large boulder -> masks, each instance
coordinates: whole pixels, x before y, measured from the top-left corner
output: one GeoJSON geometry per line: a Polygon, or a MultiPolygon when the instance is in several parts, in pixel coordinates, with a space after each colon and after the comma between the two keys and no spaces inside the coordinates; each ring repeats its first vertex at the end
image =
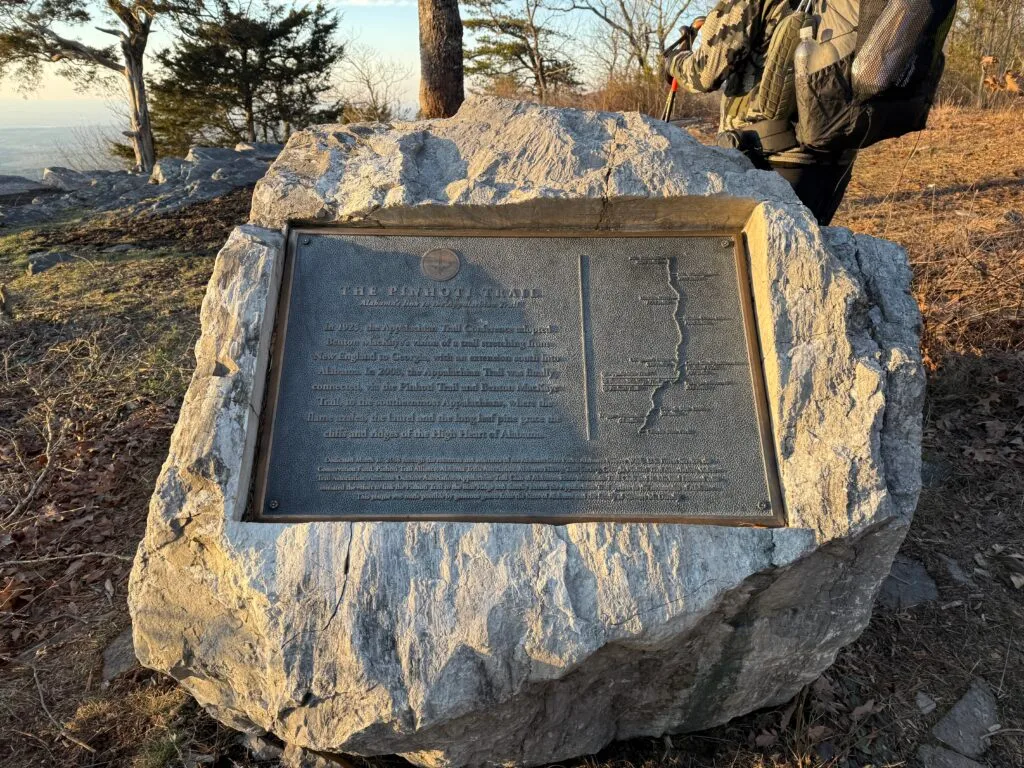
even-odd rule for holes
{"type": "Polygon", "coordinates": [[[251,223],[233,232],[217,260],[204,303],[196,367],[155,493],[129,588],[136,650],[142,663],[176,677],[216,718],[243,731],[273,733],[289,744],[329,753],[399,754],[422,766],[533,765],[596,751],[612,740],[707,728],[757,708],[784,702],[832,663],[838,650],[859,635],[910,521],[919,493],[923,375],[918,349],[919,314],[909,292],[910,274],[905,252],[890,243],[818,226],[778,176],[755,170],[740,154],[703,146],[678,128],[635,114],[583,112],[481,98],[447,121],[319,127],[295,135],[255,192],[251,223]],[[243,521],[282,257],[282,228],[292,223],[423,224],[459,205],[463,219],[480,206],[562,215],[568,226],[614,230],[638,219],[657,227],[658,205],[638,198],[671,198],[681,227],[744,231],[789,525],[773,529],[617,522],[550,525],[434,522],[255,523],[243,521]]]}
{"type": "Polygon", "coordinates": [[[76,170],[63,167],[48,167],[43,170],[42,183],[47,186],[62,191],[75,191],[90,186],[92,179],[87,175],[76,170]]]}

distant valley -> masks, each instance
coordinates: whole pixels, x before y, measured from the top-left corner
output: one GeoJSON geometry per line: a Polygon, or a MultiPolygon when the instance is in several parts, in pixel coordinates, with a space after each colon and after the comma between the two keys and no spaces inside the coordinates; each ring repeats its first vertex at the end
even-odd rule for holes
{"type": "Polygon", "coordinates": [[[34,126],[0,127],[0,175],[19,175],[34,179],[41,179],[43,168],[50,166],[66,166],[78,169],[113,169],[120,166],[103,148],[104,137],[114,138],[118,131],[110,125],[87,125],[78,127],[58,126],[34,126]]]}

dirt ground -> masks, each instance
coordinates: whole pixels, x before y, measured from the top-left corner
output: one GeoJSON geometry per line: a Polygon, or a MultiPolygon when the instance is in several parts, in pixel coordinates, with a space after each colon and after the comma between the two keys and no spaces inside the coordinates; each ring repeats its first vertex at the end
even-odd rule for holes
{"type": "MultiPolygon", "coordinates": [[[[245,218],[247,202],[244,192],[166,218],[72,222],[0,235],[0,612],[0,763],[7,768],[34,766],[253,766],[261,764],[168,679],[134,667],[105,682],[103,651],[129,627],[125,598],[130,561],[144,527],[146,507],[191,370],[199,306],[215,253],[232,224],[245,218]],[[76,258],[33,277],[25,276],[26,254],[43,249],[68,249],[76,258]]],[[[925,431],[926,489],[902,554],[923,563],[938,585],[938,599],[899,613],[877,607],[870,626],[822,677],[785,706],[756,713],[709,732],[671,739],[617,743],[598,755],[564,764],[608,768],[651,766],[766,768],[825,766],[852,768],[914,765],[915,748],[976,677],[986,681],[999,699],[1000,725],[982,762],[993,768],[1024,768],[1024,329],[1024,142],[1019,139],[1023,113],[938,110],[928,131],[863,152],[837,224],[901,242],[910,252],[926,322],[924,344],[930,379],[925,431]],[[915,700],[925,692],[938,706],[924,715],[915,700]]],[[[398,765],[390,759],[354,761],[369,766],[398,765]]]]}

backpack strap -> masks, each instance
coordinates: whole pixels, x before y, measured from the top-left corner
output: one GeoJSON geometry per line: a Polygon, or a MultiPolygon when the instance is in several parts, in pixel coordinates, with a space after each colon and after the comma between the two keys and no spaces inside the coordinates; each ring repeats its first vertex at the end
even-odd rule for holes
{"type": "Polygon", "coordinates": [[[792,122],[788,118],[780,120],[768,120],[747,124],[742,129],[724,131],[718,135],[717,143],[720,147],[739,150],[749,157],[757,167],[765,168],[769,157],[799,147],[792,122]]]}

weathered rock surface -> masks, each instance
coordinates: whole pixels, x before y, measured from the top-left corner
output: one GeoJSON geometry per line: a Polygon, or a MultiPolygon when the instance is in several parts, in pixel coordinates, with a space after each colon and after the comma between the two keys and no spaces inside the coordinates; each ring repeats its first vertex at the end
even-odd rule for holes
{"type": "Polygon", "coordinates": [[[907,610],[938,598],[938,589],[922,563],[898,554],[895,560],[890,574],[883,583],[878,599],[881,605],[892,611],[907,610]]]}
{"type": "Polygon", "coordinates": [[[239,145],[239,149],[194,147],[185,158],[161,158],[150,175],[130,173],[125,171],[94,171],[84,172],[58,167],[45,169],[41,184],[17,177],[0,177],[0,221],[6,226],[28,225],[64,215],[122,211],[129,215],[151,212],[170,212],[250,186],[263,176],[273,158],[273,144],[239,145]],[[4,188],[14,191],[6,195],[4,188]]]}
{"type": "Polygon", "coordinates": [[[268,162],[274,161],[283,149],[285,145],[271,142],[239,142],[234,148],[236,152],[243,153],[250,153],[258,159],[268,162]]]}
{"type": "Polygon", "coordinates": [[[71,169],[63,167],[51,167],[44,169],[42,183],[47,186],[67,192],[78,190],[92,185],[92,178],[87,174],[71,169]]]}
{"type": "Polygon", "coordinates": [[[981,764],[950,750],[930,745],[922,745],[918,751],[917,756],[922,768],[985,768],[981,764]]]}
{"type": "Polygon", "coordinates": [[[936,725],[932,732],[935,738],[962,754],[972,757],[978,757],[988,749],[988,736],[990,729],[998,724],[998,712],[996,699],[988,685],[980,679],[974,681],[968,691],[936,725]]]}
{"type": "Polygon", "coordinates": [[[131,629],[129,628],[118,635],[103,651],[103,666],[101,678],[103,682],[108,683],[117,677],[139,667],[138,661],[135,654],[131,629]]]}
{"type": "Polygon", "coordinates": [[[327,127],[296,134],[255,192],[252,224],[235,230],[218,258],[203,307],[196,368],[155,494],[129,588],[139,660],[178,679],[215,717],[244,731],[271,732],[290,745],[328,753],[398,753],[423,766],[536,764],[596,751],[612,740],[707,728],[754,709],[785,701],[832,663],[838,650],[860,633],[911,519],[920,487],[920,439],[923,378],[918,348],[919,321],[906,256],[895,245],[838,229],[820,230],[778,176],[754,170],[739,154],[702,146],[679,129],[636,115],[593,113],[478,99],[449,121],[327,127]],[[241,522],[272,325],[269,319],[281,266],[283,239],[277,229],[290,221],[376,225],[443,216],[448,206],[536,206],[583,197],[566,226],[613,229],[625,220],[657,227],[657,213],[636,204],[637,198],[680,197],[692,212],[683,226],[745,228],[789,527],[779,529],[611,523],[560,526],[431,522],[274,524],[241,522]]]}
{"type": "Polygon", "coordinates": [[[21,176],[5,175],[0,175],[0,204],[19,204],[29,201],[40,194],[52,191],[46,186],[30,179],[21,176]]]}
{"type": "Polygon", "coordinates": [[[795,198],[787,183],[775,174],[757,171],[738,153],[701,145],[685,132],[635,113],[594,113],[538,109],[528,104],[492,99],[478,99],[465,103],[457,119],[446,121],[324,126],[295,134],[254,194],[251,223],[279,230],[287,221],[316,222],[377,221],[377,211],[424,205],[501,205],[539,199],[585,198],[596,202],[625,197],[693,197],[695,209],[709,196],[793,202],[795,198]]]}
{"type": "Polygon", "coordinates": [[[35,275],[50,269],[58,264],[73,260],[75,258],[74,254],[63,251],[46,251],[29,254],[27,258],[28,263],[26,272],[30,275],[35,275]]]}

